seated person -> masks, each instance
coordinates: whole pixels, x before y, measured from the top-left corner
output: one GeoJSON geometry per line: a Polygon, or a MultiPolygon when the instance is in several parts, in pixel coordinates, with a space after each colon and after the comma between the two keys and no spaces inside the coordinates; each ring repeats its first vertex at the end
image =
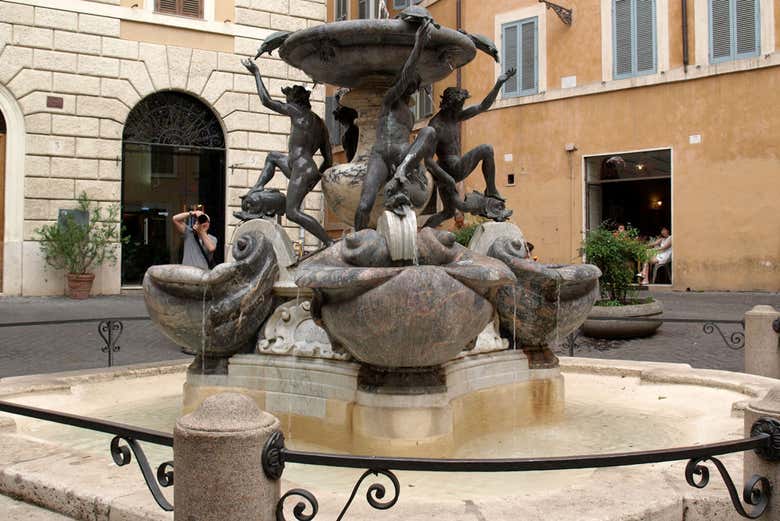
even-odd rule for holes
{"type": "Polygon", "coordinates": [[[660,236],[654,241],[647,245],[655,250],[650,259],[649,263],[644,263],[642,271],[638,275],[642,277],[642,281],[641,284],[648,284],[648,273],[651,265],[663,265],[668,263],[671,261],[672,253],[672,238],[670,231],[667,227],[662,227],[660,236]]]}

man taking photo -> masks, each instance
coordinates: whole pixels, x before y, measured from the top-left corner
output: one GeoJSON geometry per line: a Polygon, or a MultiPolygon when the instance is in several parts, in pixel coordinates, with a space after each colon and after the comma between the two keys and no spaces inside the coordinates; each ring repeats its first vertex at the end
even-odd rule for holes
{"type": "Polygon", "coordinates": [[[178,231],[184,235],[183,255],[182,264],[197,267],[207,271],[214,266],[214,253],[217,247],[217,238],[207,233],[210,225],[210,217],[200,210],[177,213],[173,218],[174,225],[178,231]]]}

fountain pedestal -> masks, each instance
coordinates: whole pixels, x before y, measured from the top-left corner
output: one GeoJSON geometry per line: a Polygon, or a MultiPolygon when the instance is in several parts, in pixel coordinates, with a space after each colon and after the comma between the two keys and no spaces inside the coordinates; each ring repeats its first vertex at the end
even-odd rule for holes
{"type": "Polygon", "coordinates": [[[503,431],[534,422],[556,419],[563,412],[564,388],[559,368],[531,370],[524,352],[511,350],[462,357],[441,366],[442,384],[434,393],[428,388],[406,387],[402,393],[389,390],[374,392],[361,386],[361,365],[355,362],[303,357],[268,355],[237,355],[231,358],[227,376],[189,374],[184,394],[184,412],[194,410],[206,397],[233,388],[254,399],[259,407],[279,418],[287,438],[360,454],[434,456],[443,457],[450,454],[464,443],[489,433],[503,431]]]}

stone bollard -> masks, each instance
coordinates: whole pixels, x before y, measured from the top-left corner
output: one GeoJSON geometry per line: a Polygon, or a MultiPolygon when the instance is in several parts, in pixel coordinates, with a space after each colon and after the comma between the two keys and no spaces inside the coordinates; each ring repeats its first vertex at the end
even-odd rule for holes
{"type": "MultiPolygon", "coordinates": [[[[780,460],[778,460],[780,446],[775,446],[774,450],[769,450],[760,455],[753,451],[744,452],[744,484],[755,475],[767,478],[773,489],[767,509],[763,515],[757,519],[766,521],[780,519],[780,460]]],[[[773,388],[763,397],[749,403],[744,413],[745,435],[750,437],[758,433],[770,433],[780,445],[780,386],[773,388]]],[[[742,492],[738,483],[738,489],[742,492]]]]}
{"type": "Polygon", "coordinates": [[[780,379],[780,345],[779,341],[780,335],[773,329],[773,321],[780,319],[780,313],[771,306],[765,305],[758,305],[744,315],[745,324],[745,373],[766,376],[771,378],[780,379]]]}
{"type": "Polygon", "coordinates": [[[175,471],[174,500],[175,506],[174,517],[175,521],[271,521],[275,519],[275,510],[280,493],[280,481],[270,481],[264,474],[261,459],[264,444],[271,434],[279,430],[280,423],[277,418],[259,409],[252,399],[237,393],[224,393],[208,397],[195,412],[178,419],[174,432],[174,461],[175,471]]]}

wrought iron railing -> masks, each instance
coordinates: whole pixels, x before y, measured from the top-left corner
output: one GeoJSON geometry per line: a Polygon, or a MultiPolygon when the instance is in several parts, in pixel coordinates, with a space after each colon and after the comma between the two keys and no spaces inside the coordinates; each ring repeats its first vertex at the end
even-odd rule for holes
{"type": "MultiPolygon", "coordinates": [[[[718,333],[726,347],[733,350],[740,350],[744,348],[745,342],[744,325],[744,320],[723,320],[707,319],[685,318],[670,318],[660,317],[656,318],[634,317],[617,318],[613,317],[587,317],[588,321],[622,322],[669,323],[692,324],[702,324],[702,331],[706,334],[718,333]],[[720,325],[730,325],[734,326],[739,325],[741,330],[734,331],[727,337],[721,328],[720,325]]],[[[568,350],[569,356],[573,356],[577,346],[577,340],[581,335],[581,329],[579,328],[564,338],[562,343],[568,350]]]]}
{"type": "MultiPolygon", "coordinates": [[[[380,510],[392,508],[399,501],[401,485],[393,471],[456,472],[484,473],[489,472],[522,472],[611,467],[688,460],[684,473],[687,484],[701,489],[708,485],[710,473],[708,463],[714,465],[726,485],[734,508],[741,516],[751,519],[761,517],[769,504],[771,485],[767,477],[755,475],[746,481],[741,498],[725,466],[716,456],[753,450],[761,458],[770,461],[780,461],[780,422],[771,418],[761,418],[752,425],[750,436],[746,438],[703,445],[637,452],[538,458],[469,459],[395,458],[304,452],[285,448],[282,432],[276,432],[267,440],[259,462],[268,478],[274,480],[281,479],[286,463],[348,468],[366,469],[356,483],[336,521],[341,520],[352,504],[362,483],[371,475],[387,477],[393,488],[392,495],[386,500],[387,488],[381,483],[371,483],[365,495],[370,507],[380,510]]],[[[138,428],[122,424],[0,401],[0,411],[115,435],[110,444],[110,452],[115,463],[122,467],[131,461],[131,451],[135,455],[145,481],[154,499],[163,510],[170,511],[173,507],[162,494],[160,487],[170,487],[174,481],[173,462],[165,461],[153,472],[139,442],[173,447],[173,436],[167,433],[138,428]]],[[[297,521],[312,521],[320,509],[315,494],[301,488],[294,488],[282,495],[276,506],[277,521],[285,521],[285,504],[289,498],[300,498],[293,508],[293,515],[297,521]]]]}
{"type": "Polygon", "coordinates": [[[86,323],[98,323],[98,333],[104,344],[100,347],[100,351],[107,354],[107,366],[111,368],[114,364],[114,354],[120,351],[120,347],[118,343],[119,338],[124,330],[124,322],[137,321],[147,321],[151,320],[149,316],[130,316],[126,317],[98,318],[73,319],[19,322],[11,323],[0,323],[0,328],[44,326],[86,323]]]}

